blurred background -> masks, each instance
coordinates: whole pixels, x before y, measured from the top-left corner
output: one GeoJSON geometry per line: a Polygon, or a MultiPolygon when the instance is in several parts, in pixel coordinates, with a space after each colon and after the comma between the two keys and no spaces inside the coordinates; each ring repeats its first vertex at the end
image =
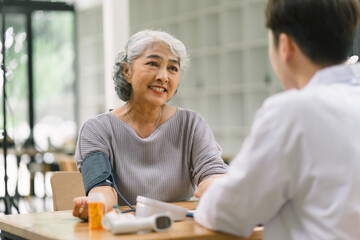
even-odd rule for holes
{"type": "MultiPolygon", "coordinates": [[[[0,131],[7,130],[7,145],[6,174],[3,150],[3,136],[1,141],[0,168],[0,200],[5,198],[5,176],[7,176],[7,192],[14,204],[11,208],[12,213],[52,211],[52,194],[49,179],[53,171],[77,171],[74,159],[74,154],[79,128],[89,118],[121,105],[115,93],[111,76],[115,55],[121,50],[130,35],[142,29],[151,29],[167,31],[184,42],[187,47],[191,60],[189,69],[181,78],[178,92],[169,104],[196,110],[208,121],[213,132],[224,153],[224,160],[229,161],[240,150],[242,143],[250,128],[254,114],[268,96],[281,91],[281,87],[272,70],[268,57],[267,34],[264,15],[266,0],[81,0],[63,1],[0,0],[1,38],[0,43],[2,68],[0,77],[1,107],[0,131]]],[[[354,43],[353,53],[348,56],[360,54],[360,31],[358,30],[354,43]]],[[[5,201],[0,201],[0,213],[5,213],[5,201]]]]}

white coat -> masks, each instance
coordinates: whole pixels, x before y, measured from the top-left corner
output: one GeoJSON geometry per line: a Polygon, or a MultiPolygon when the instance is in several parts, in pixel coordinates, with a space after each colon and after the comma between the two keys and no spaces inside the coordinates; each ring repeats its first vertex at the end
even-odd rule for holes
{"type": "Polygon", "coordinates": [[[224,177],[215,180],[202,197],[195,212],[195,220],[208,228],[241,236],[249,236],[258,224],[264,224],[263,239],[289,240],[332,239],[360,239],[360,64],[355,65],[339,65],[319,70],[302,90],[289,90],[268,98],[257,112],[251,131],[241,150],[231,163],[229,173],[224,177]]]}

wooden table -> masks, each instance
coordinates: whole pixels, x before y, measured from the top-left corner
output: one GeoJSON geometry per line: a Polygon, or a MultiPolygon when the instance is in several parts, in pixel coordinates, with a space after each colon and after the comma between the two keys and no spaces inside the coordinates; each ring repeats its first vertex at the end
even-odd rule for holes
{"type": "MultiPolygon", "coordinates": [[[[58,211],[54,212],[48,212],[13,215],[6,215],[0,216],[0,227],[3,240],[8,239],[13,239],[46,240],[55,239],[68,240],[72,239],[77,240],[99,240],[104,239],[108,240],[119,239],[141,240],[150,239],[154,240],[161,239],[195,239],[199,240],[204,239],[219,239],[217,240],[244,239],[232,235],[211,231],[203,227],[194,221],[193,218],[188,217],[183,221],[175,222],[169,231],[159,233],[154,232],[143,234],[131,234],[113,235],[110,231],[102,230],[89,230],[88,222],[85,222],[77,218],[72,216],[72,211],[58,211]]],[[[172,204],[184,207],[188,209],[195,209],[198,203],[190,201],[188,202],[181,202],[172,204]]],[[[257,228],[249,239],[254,240],[258,240],[262,239],[262,228],[257,228]]],[[[122,210],[128,207],[121,207],[122,210]]]]}

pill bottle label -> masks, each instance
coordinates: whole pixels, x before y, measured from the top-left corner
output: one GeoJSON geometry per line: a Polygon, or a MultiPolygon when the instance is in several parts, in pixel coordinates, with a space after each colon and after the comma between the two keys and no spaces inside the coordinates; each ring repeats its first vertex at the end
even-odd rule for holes
{"type": "Polygon", "coordinates": [[[103,202],[96,202],[92,203],[88,203],[89,211],[89,223],[90,229],[103,229],[102,224],[102,218],[104,215],[104,213],[105,211],[103,202]]]}

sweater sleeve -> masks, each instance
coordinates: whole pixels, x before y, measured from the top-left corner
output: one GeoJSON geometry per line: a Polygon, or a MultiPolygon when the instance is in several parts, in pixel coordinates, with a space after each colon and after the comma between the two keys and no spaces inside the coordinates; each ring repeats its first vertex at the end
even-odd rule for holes
{"type": "Polygon", "coordinates": [[[211,176],[217,174],[223,174],[227,172],[228,166],[226,165],[221,157],[222,153],[222,149],[215,140],[214,136],[208,124],[204,118],[199,115],[196,118],[193,138],[193,144],[191,154],[192,158],[193,172],[193,176],[194,182],[198,185],[202,181],[211,176]]]}
{"type": "Polygon", "coordinates": [[[104,140],[104,131],[101,131],[101,126],[96,119],[90,119],[83,125],[79,133],[79,135],[75,154],[75,158],[77,163],[78,168],[81,169],[83,161],[88,154],[95,152],[102,152],[109,156],[110,154],[110,147],[106,144],[109,142],[104,140]]]}

